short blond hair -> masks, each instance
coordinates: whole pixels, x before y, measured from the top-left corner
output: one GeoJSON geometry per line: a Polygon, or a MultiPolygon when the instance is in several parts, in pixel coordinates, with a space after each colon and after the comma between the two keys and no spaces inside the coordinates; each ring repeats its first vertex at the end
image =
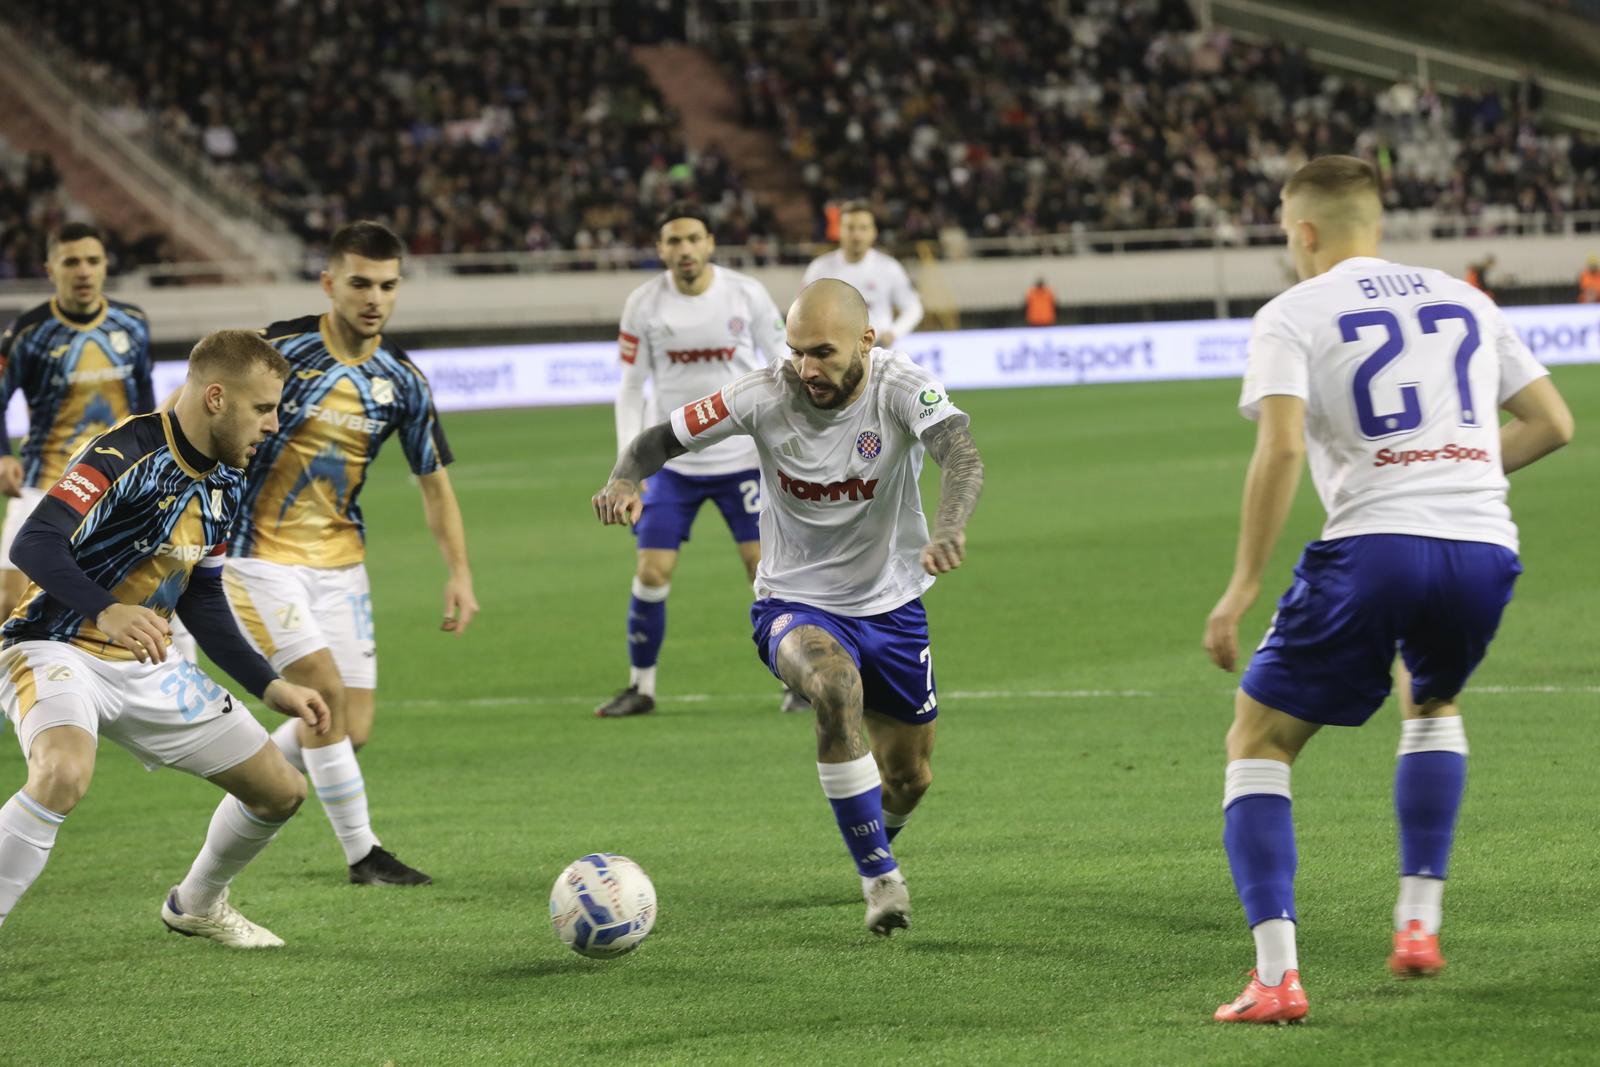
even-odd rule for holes
{"type": "Polygon", "coordinates": [[[241,329],[217,330],[205,336],[192,348],[189,360],[189,374],[199,381],[240,380],[259,365],[281,380],[286,380],[291,369],[287,359],[257,331],[241,329]]]}
{"type": "Polygon", "coordinates": [[[1285,202],[1298,195],[1307,199],[1310,214],[1325,225],[1337,227],[1352,227],[1378,224],[1382,211],[1381,186],[1377,172],[1369,162],[1349,155],[1330,155],[1314,159],[1300,167],[1283,187],[1282,198],[1285,202]]]}

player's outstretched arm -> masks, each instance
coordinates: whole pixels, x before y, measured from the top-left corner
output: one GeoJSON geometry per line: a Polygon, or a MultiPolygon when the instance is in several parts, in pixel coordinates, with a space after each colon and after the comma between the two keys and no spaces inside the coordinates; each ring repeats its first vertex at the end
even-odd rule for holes
{"type": "Polygon", "coordinates": [[[605,525],[622,524],[631,526],[638,520],[643,508],[639,483],[660,470],[669,460],[685,454],[688,450],[678,440],[670,423],[661,423],[638,434],[624,451],[610,475],[607,485],[591,499],[598,519],[605,525]]]}
{"type": "Polygon", "coordinates": [[[960,566],[964,558],[964,529],[976,507],[984,479],[984,466],[969,429],[970,421],[966,415],[959,413],[928,428],[922,435],[922,441],[928,453],[941,468],[940,498],[930,542],[923,550],[922,563],[927,573],[936,575],[949,572],[960,566]]]}
{"type": "Polygon", "coordinates": [[[1304,460],[1304,399],[1291,395],[1269,395],[1261,399],[1257,440],[1246,477],[1235,565],[1230,583],[1207,620],[1203,644],[1213,662],[1223,670],[1233,671],[1237,658],[1237,632],[1239,620],[1258,597],[1262,576],[1292,505],[1304,460]]]}
{"type": "Polygon", "coordinates": [[[1574,435],[1574,419],[1564,400],[1549,377],[1542,377],[1535,380],[1506,400],[1501,406],[1513,417],[1501,427],[1501,452],[1503,469],[1508,474],[1532,463],[1569,443],[1574,435]]]}
{"type": "Polygon", "coordinates": [[[465,541],[464,524],[456,497],[446,469],[442,468],[418,477],[428,527],[446,564],[448,575],[444,591],[444,612],[441,629],[446,632],[463,633],[479,609],[475,596],[465,541]]]}

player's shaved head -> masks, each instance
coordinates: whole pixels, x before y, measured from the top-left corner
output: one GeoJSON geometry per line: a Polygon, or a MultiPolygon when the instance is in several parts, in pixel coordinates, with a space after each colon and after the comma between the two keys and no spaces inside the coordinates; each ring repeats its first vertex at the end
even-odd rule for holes
{"type": "Polygon", "coordinates": [[[853,286],[839,279],[825,278],[811,283],[802,290],[789,312],[790,330],[797,321],[808,327],[836,325],[845,329],[852,338],[860,334],[867,326],[869,319],[867,304],[861,293],[853,286]]]}
{"type": "Polygon", "coordinates": [[[839,279],[820,279],[804,288],[789,311],[786,323],[787,341],[792,354],[788,367],[796,387],[805,389],[813,405],[824,410],[844,407],[859,393],[866,372],[865,357],[875,339],[862,293],[839,279]]]}
{"type": "Polygon", "coordinates": [[[1349,156],[1322,156],[1297,169],[1283,189],[1281,221],[1300,278],[1311,278],[1346,257],[1376,254],[1382,215],[1381,187],[1376,170],[1364,160],[1349,156]]]}

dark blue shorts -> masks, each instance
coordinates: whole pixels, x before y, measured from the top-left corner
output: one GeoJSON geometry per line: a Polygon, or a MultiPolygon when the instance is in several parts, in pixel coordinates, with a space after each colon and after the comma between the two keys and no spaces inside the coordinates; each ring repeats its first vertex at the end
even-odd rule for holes
{"type": "Polygon", "coordinates": [[[782,639],[799,625],[817,626],[833,636],[855,662],[862,680],[865,708],[912,725],[932,722],[937,716],[937,701],[926,614],[919,598],[890,612],[861,618],[837,615],[813,606],[775,599],[758,600],[751,609],[753,636],[761,660],[779,680],[776,651],[782,639]]]}
{"type": "Polygon", "coordinates": [[[1494,544],[1381,533],[1308,543],[1266,636],[1240,682],[1245,693],[1261,703],[1313,723],[1359,727],[1382,705],[1391,690],[1393,661],[1397,648],[1413,677],[1413,701],[1457,696],[1484,656],[1522,569],[1514,552],[1494,544]]]}
{"type": "Polygon", "coordinates": [[[759,541],[760,473],[754,469],[718,476],[688,476],[664,469],[647,479],[641,518],[635,527],[638,548],[676,550],[690,538],[690,530],[701,505],[709,500],[715,503],[722,514],[736,542],[759,541]]]}

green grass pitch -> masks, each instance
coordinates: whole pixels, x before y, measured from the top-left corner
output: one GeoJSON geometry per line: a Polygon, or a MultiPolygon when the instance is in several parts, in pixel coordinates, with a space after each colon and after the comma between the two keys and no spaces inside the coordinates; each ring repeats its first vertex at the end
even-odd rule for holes
{"type": "MultiPolygon", "coordinates": [[[[1557,370],[1580,424],[1574,445],[1512,480],[1526,572],[1497,643],[1463,703],[1474,753],[1446,905],[1447,974],[1429,983],[1397,984],[1383,970],[1396,874],[1390,788],[1398,727],[1392,705],[1362,731],[1324,731],[1295,770],[1302,964],[1313,1009],[1307,1026],[1284,1030],[1216,1026],[1208,1015],[1240,989],[1253,956],[1220,846],[1221,750],[1233,685],[1200,651],[1201,624],[1227,578],[1251,427],[1234,415],[1235,381],[964,394],[990,474],[962,568],[928,595],[941,697],[935,785],[898,847],[913,890],[914,929],[885,943],[864,932],[858,883],[816,782],[809,718],[778,713],[779,687],[756,661],[747,626],[748,587],[715,512],[704,513],[674,581],[658,715],[639,721],[596,721],[590,708],[625,679],[623,614],[633,556],[627,535],[595,524],[588,501],[613,459],[612,416],[603,409],[504,412],[448,418],[483,613],[462,640],[437,632],[442,571],[394,444],[365,491],[380,650],[379,729],[362,756],[377,830],[391,848],[437,877],[431,889],[379,890],[346,885],[342,857],[315,800],[235,886],[234,901],[289,942],[280,952],[238,953],[164,933],[156,909],[200,844],[216,792],[171,771],[152,775],[107,743],[89,796],[65,825],[49,867],[0,932],[0,1064],[408,1064],[605,1062],[1302,1064],[1591,1062],[1600,1030],[1595,715],[1600,699],[1595,533],[1600,527],[1600,366],[1557,370]],[[567,861],[597,848],[630,854],[653,875],[662,906],[656,932],[637,954],[604,964],[568,953],[547,926],[546,892],[567,861]]],[[[1259,636],[1300,543],[1315,536],[1321,512],[1307,482],[1244,641],[1259,636]]],[[[0,749],[1,793],[17,788],[25,770],[9,730],[0,749]]]]}

